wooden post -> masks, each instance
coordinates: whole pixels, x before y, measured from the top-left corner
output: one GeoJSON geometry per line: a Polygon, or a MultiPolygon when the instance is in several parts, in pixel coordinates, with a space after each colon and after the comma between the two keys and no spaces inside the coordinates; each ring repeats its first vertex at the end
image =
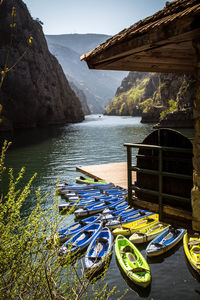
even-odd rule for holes
{"type": "Polygon", "coordinates": [[[131,205],[132,205],[132,149],[129,145],[127,148],[127,170],[128,186],[128,204],[131,205]]]}
{"type": "Polygon", "coordinates": [[[194,110],[193,110],[195,126],[195,137],[193,147],[193,152],[194,156],[193,161],[193,165],[194,169],[193,174],[193,188],[191,193],[192,201],[193,218],[195,219],[192,224],[193,230],[198,231],[200,231],[200,41],[194,43],[194,46],[196,50],[196,92],[194,102],[194,110]]]}

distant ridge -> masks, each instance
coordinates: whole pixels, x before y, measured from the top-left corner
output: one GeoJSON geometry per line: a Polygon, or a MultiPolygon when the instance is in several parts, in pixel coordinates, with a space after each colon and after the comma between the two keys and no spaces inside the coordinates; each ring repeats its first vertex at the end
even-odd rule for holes
{"type": "Polygon", "coordinates": [[[88,33],[90,34],[72,34],[50,35],[46,35],[46,38],[50,52],[55,55],[61,65],[68,80],[69,80],[75,84],[79,90],[82,90],[86,96],[88,105],[92,113],[103,113],[105,108],[108,104],[110,100],[114,97],[116,90],[120,85],[123,78],[128,74],[127,72],[111,71],[103,71],[89,70],[85,62],[80,61],[80,57],[81,55],[90,51],[100,44],[104,42],[111,36],[103,34],[88,33]]]}

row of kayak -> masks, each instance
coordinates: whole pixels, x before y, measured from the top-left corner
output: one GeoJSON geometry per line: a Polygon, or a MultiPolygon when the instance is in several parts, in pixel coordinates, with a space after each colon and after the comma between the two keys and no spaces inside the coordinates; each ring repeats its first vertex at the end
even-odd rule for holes
{"type": "MultiPolygon", "coordinates": [[[[95,208],[95,203],[91,204],[91,197],[96,198],[91,194],[96,192],[101,194],[109,190],[108,195],[103,197],[110,197],[110,200],[104,205],[106,205],[98,214],[92,213],[86,214],[87,218],[81,219],[58,232],[58,238],[63,243],[58,254],[62,256],[68,253],[76,255],[79,251],[87,249],[84,258],[86,270],[99,270],[111,255],[113,243],[113,238],[116,237],[115,242],[115,251],[116,259],[126,275],[135,283],[143,287],[147,287],[151,281],[151,274],[149,266],[146,260],[134,244],[150,242],[146,248],[146,255],[149,257],[160,255],[169,250],[183,239],[184,250],[187,257],[193,268],[200,272],[200,238],[199,234],[193,235],[189,235],[185,230],[180,228],[176,229],[166,224],[159,222],[158,215],[150,212],[137,210],[129,207],[125,199],[125,193],[120,194],[123,191],[105,183],[83,184],[83,189],[78,185],[65,186],[65,192],[68,193],[68,200],[70,204],[71,199],[70,193],[76,194],[79,198],[78,202],[85,200],[86,207],[78,208],[79,212],[86,209],[90,212],[90,206],[95,208]],[[118,194],[112,195],[112,190],[119,191],[119,196],[118,194]],[[86,205],[87,199],[91,205],[86,205]]],[[[102,204],[102,199],[96,199],[96,205],[102,204]]]]}

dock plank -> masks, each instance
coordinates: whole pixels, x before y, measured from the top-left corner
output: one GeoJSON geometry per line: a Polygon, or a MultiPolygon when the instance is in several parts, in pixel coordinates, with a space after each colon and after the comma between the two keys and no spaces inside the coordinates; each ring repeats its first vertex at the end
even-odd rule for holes
{"type": "MultiPolygon", "coordinates": [[[[103,164],[96,165],[84,166],[80,166],[76,167],[76,170],[92,178],[103,180],[113,183],[113,184],[121,187],[126,189],[128,188],[127,181],[127,162],[119,162],[115,163],[103,164]]],[[[133,173],[133,181],[134,183],[136,177],[136,173],[134,171],[133,173]]]]}

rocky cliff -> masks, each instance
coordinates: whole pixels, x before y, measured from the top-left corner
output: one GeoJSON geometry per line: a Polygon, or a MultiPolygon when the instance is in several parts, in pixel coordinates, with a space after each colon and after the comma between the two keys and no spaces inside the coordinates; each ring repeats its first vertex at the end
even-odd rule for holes
{"type": "Polygon", "coordinates": [[[106,108],[105,114],[113,115],[121,115],[142,116],[141,122],[146,123],[157,123],[156,127],[193,127],[193,109],[194,87],[194,81],[192,77],[184,75],[174,74],[143,73],[135,72],[130,72],[126,78],[122,82],[121,86],[117,89],[115,97],[106,108]]]}
{"type": "Polygon", "coordinates": [[[72,89],[71,89],[62,69],[57,60],[49,51],[47,45],[41,26],[38,22],[33,20],[29,13],[25,4],[20,0],[17,1],[7,0],[0,6],[0,69],[4,69],[6,58],[10,50],[11,50],[8,62],[8,68],[14,65],[23,54],[27,47],[30,36],[34,39],[26,54],[17,64],[12,70],[7,73],[0,93],[0,102],[3,106],[3,122],[0,129],[27,128],[46,125],[63,124],[70,122],[78,122],[83,120],[84,116],[80,102],[72,89]],[[11,14],[13,5],[16,7],[16,16],[14,21],[15,25],[12,46],[10,49],[10,41],[12,18],[11,14]]]}
{"type": "Polygon", "coordinates": [[[72,89],[75,93],[79,99],[81,103],[84,114],[87,115],[91,114],[91,112],[88,106],[86,96],[82,90],[81,89],[77,89],[79,88],[72,82],[69,82],[70,85],[72,89]]]}
{"type": "Polygon", "coordinates": [[[46,37],[49,49],[57,58],[70,82],[73,82],[79,89],[83,91],[87,99],[87,102],[91,112],[94,113],[102,113],[108,104],[110,99],[114,97],[116,89],[120,84],[122,80],[128,73],[119,71],[93,70],[88,69],[86,62],[80,60],[81,55],[90,51],[110,37],[108,35],[96,34],[62,34],[60,35],[46,35],[46,37]]]}

